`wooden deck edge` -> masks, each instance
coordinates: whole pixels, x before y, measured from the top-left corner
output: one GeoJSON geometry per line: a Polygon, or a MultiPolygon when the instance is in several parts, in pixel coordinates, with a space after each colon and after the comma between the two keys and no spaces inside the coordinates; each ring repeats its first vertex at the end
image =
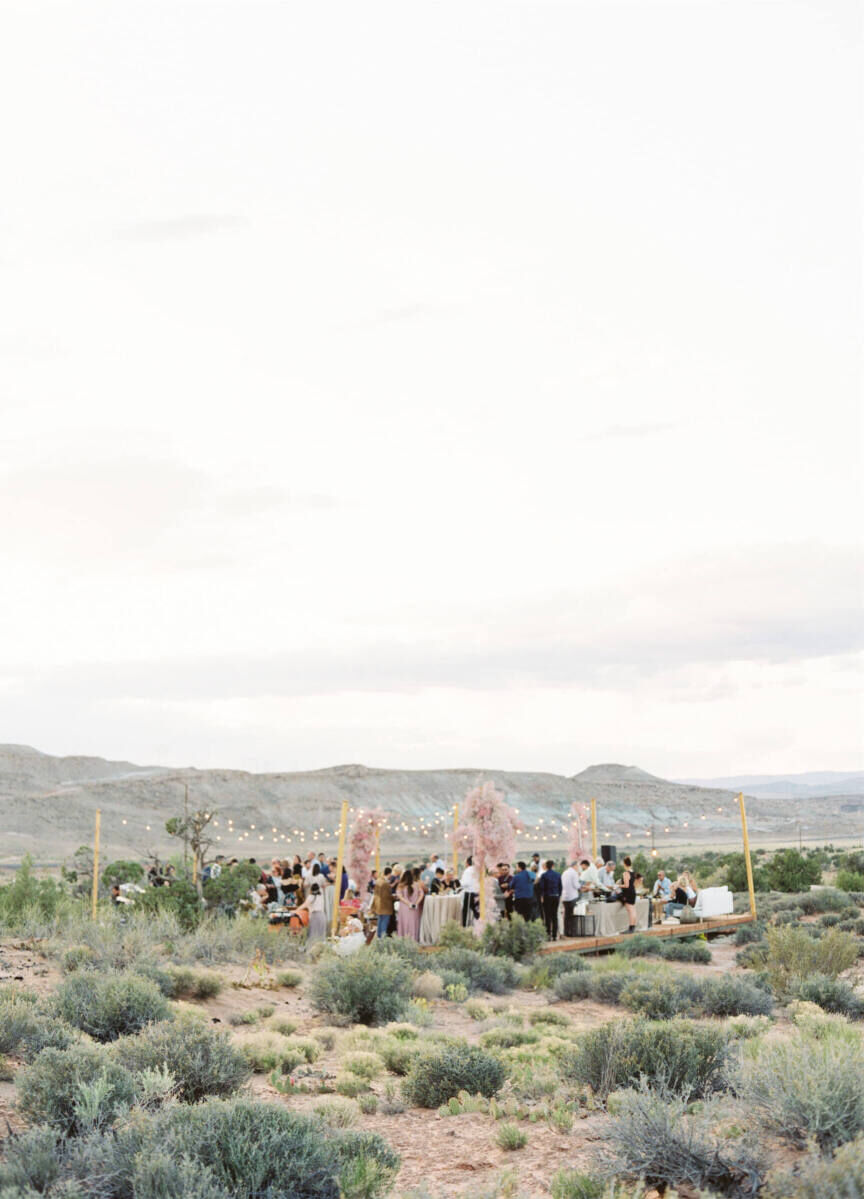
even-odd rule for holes
{"type": "MultiPolygon", "coordinates": [[[[754,918],[749,912],[745,914],[717,917],[679,925],[655,925],[645,930],[640,930],[641,935],[681,937],[694,936],[735,930],[743,924],[751,923],[754,918]]],[[[536,954],[541,955],[564,952],[590,953],[613,947],[627,940],[630,934],[618,934],[613,936],[576,938],[550,943],[539,948],[536,954]]]]}

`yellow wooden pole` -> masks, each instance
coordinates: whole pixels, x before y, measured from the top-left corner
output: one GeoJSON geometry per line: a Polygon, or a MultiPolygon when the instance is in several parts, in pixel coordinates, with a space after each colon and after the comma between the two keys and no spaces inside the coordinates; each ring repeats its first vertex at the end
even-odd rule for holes
{"type": "Polygon", "coordinates": [[[99,853],[101,810],[97,809],[95,813],[93,866],[92,894],[91,899],[91,915],[93,920],[96,921],[98,898],[98,887],[99,877],[98,873],[99,863],[99,853]]]}
{"type": "Polygon", "coordinates": [[[349,801],[345,800],[342,804],[339,838],[337,856],[336,875],[334,881],[334,890],[333,907],[331,921],[331,936],[335,937],[338,922],[342,872],[349,801]]]}
{"type": "Polygon", "coordinates": [[[597,818],[596,799],[592,798],[590,802],[591,808],[591,828],[592,850],[592,864],[596,863],[596,859],[598,855],[597,830],[597,818]]]}
{"type": "Polygon", "coordinates": [[[453,810],[453,823],[454,837],[453,860],[453,866],[454,876],[458,877],[458,869],[459,857],[458,844],[456,834],[458,829],[459,819],[459,805],[454,803],[453,810]]]}
{"type": "Polygon", "coordinates": [[[378,877],[380,877],[380,826],[376,826],[375,845],[375,860],[376,882],[378,877]]]}
{"type": "Polygon", "coordinates": [[[757,915],[754,883],[746,814],[743,791],[739,796],[744,853],[748,886],[751,917],[755,920],[757,915]]]}

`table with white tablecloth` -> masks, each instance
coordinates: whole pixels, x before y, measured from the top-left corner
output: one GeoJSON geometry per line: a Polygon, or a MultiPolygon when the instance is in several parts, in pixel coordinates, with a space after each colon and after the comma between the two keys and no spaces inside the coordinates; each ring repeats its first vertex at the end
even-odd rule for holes
{"type": "MultiPolygon", "coordinates": [[[[588,904],[587,914],[594,917],[593,935],[599,937],[616,935],[626,933],[629,923],[629,915],[624,905],[616,901],[614,902],[592,902],[588,904]]],[[[644,930],[649,927],[649,899],[636,898],[637,929],[644,930]]]]}
{"type": "Polygon", "coordinates": [[[432,945],[437,943],[443,926],[447,921],[461,922],[462,904],[462,895],[427,895],[424,901],[420,929],[420,943],[424,945],[432,945]]]}

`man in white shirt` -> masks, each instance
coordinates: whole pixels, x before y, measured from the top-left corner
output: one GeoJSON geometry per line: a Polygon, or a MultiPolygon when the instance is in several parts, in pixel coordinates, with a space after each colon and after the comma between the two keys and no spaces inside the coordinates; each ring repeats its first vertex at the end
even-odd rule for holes
{"type": "Polygon", "coordinates": [[[463,895],[462,918],[462,924],[465,928],[469,923],[468,918],[469,912],[473,913],[475,920],[479,915],[479,905],[478,901],[479,889],[479,877],[477,869],[473,864],[473,858],[469,856],[462,874],[460,881],[461,890],[463,895]]]}
{"type": "Polygon", "coordinates": [[[582,868],[579,875],[580,883],[580,890],[584,895],[588,895],[597,889],[600,883],[600,878],[597,868],[587,859],[583,859],[580,864],[582,868]]]}
{"type": "Polygon", "coordinates": [[[653,898],[660,899],[669,900],[671,896],[671,884],[663,869],[658,871],[657,878],[651,892],[653,898]]]}
{"type": "Polygon", "coordinates": [[[574,860],[561,875],[562,898],[564,913],[564,936],[570,935],[568,931],[575,904],[580,900],[580,875],[574,860]]]}

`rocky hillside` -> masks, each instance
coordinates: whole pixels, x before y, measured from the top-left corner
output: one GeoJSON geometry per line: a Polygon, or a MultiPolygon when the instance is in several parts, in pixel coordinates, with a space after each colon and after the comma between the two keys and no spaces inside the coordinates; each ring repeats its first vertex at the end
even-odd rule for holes
{"type": "MultiPolygon", "coordinates": [[[[25,746],[0,746],[0,863],[15,863],[28,851],[39,862],[58,862],[92,838],[95,808],[101,808],[103,851],[110,856],[143,855],[171,844],[163,831],[166,818],[182,811],[186,785],[193,806],[217,808],[222,848],[233,854],[262,857],[291,852],[314,843],[332,847],[343,799],[353,807],[379,805],[391,813],[391,829],[383,845],[393,849],[442,849],[452,807],[477,780],[493,779],[526,823],[525,849],[564,845],[570,802],[598,801],[600,840],[622,845],[650,845],[652,826],[657,847],[672,843],[734,844],[741,832],[735,791],[665,781],[635,767],[610,764],[591,766],[573,777],[472,768],[405,772],[347,764],[310,772],[259,774],[227,770],[172,769],[85,757],[52,757],[25,746]]],[[[805,837],[830,839],[859,832],[864,805],[860,797],[809,797],[801,804],[757,795],[748,800],[748,816],[753,840],[797,839],[799,820],[805,837]]]]}

